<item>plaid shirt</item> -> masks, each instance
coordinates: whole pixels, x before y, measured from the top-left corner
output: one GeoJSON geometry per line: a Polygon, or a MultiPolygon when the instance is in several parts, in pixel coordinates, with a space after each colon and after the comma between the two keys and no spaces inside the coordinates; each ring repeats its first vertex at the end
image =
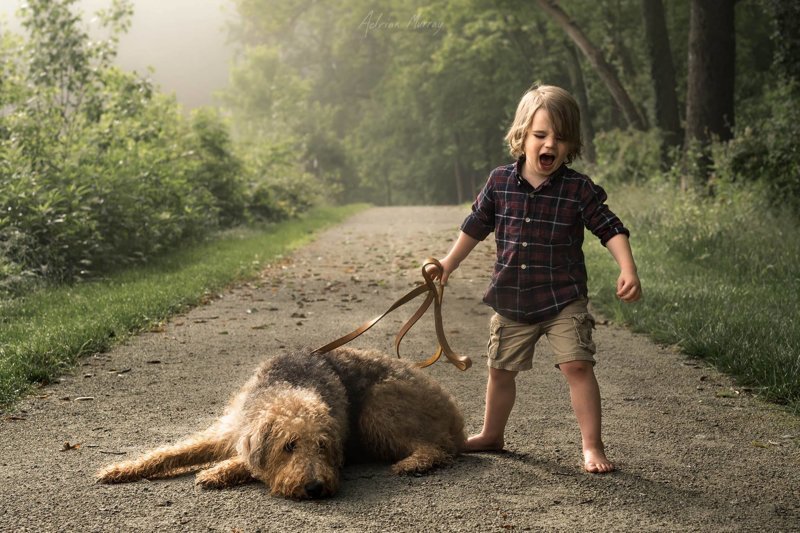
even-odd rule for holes
{"type": "Polygon", "coordinates": [[[620,220],[605,204],[608,195],[589,178],[563,165],[544,183],[535,190],[521,175],[522,157],[517,163],[495,168],[461,227],[463,232],[478,240],[483,240],[494,230],[497,247],[497,257],[491,282],[483,301],[501,315],[517,322],[536,323],[553,317],[570,302],[587,296],[587,275],[582,248],[585,226],[600,239],[603,245],[616,234],[630,235],[620,220]]]}

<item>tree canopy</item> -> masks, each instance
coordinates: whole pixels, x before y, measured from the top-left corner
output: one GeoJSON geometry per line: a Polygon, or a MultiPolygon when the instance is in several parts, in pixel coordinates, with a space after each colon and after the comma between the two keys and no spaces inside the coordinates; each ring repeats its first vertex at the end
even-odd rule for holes
{"type": "Polygon", "coordinates": [[[470,200],[490,169],[510,160],[502,140],[520,96],[535,82],[559,85],[571,91],[582,105],[585,143],[592,147],[592,135],[627,129],[657,131],[663,166],[675,163],[676,150],[694,138],[708,143],[739,126],[729,105],[712,118],[686,112],[708,104],[689,90],[701,77],[690,69],[703,73],[709,69],[690,42],[714,56],[723,48],[735,64],[736,76],[718,80],[713,77],[697,89],[708,99],[729,89],[736,115],[751,115],[767,95],[773,63],[787,73],[782,79],[789,85],[794,74],[789,52],[795,30],[782,17],[794,4],[785,0],[742,0],[730,9],[730,26],[721,30],[728,40],[709,50],[707,26],[691,22],[715,7],[715,0],[571,0],[567,1],[441,0],[436,2],[351,0],[291,2],[283,0],[235,0],[238,15],[231,37],[242,46],[226,101],[236,118],[237,135],[283,145],[333,195],[385,204],[421,202],[446,203],[470,200]],[[686,140],[681,137],[689,119],[693,119],[686,140]]]}

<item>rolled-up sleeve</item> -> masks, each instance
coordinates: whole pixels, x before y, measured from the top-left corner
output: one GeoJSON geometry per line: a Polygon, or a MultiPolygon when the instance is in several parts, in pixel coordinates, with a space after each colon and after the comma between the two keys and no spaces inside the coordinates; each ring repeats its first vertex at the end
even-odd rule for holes
{"type": "Polygon", "coordinates": [[[479,194],[475,202],[473,203],[471,212],[464,221],[460,229],[469,236],[481,241],[494,231],[495,221],[495,206],[493,194],[494,185],[492,176],[491,175],[486,184],[479,194]]]}
{"type": "Polygon", "coordinates": [[[581,189],[581,201],[582,217],[585,227],[600,239],[601,244],[605,245],[611,238],[619,234],[630,236],[630,232],[623,224],[617,215],[613,213],[605,203],[607,199],[607,194],[603,188],[588,179],[581,189]]]}

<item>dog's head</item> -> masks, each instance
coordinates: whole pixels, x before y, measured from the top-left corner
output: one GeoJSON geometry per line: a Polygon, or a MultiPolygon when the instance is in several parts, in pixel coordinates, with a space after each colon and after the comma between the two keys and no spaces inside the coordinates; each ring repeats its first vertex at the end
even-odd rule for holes
{"type": "Polygon", "coordinates": [[[322,401],[318,393],[310,390],[288,387],[263,401],[262,408],[254,410],[250,423],[243,432],[237,446],[238,454],[245,458],[251,475],[269,486],[272,494],[296,499],[319,498],[332,495],[338,490],[339,474],[343,461],[343,428],[330,414],[329,406],[322,401]]]}

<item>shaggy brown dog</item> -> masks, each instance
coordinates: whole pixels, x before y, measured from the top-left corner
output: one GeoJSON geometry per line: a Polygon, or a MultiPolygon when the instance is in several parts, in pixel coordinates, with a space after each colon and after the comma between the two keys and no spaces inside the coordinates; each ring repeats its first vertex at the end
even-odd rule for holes
{"type": "Polygon", "coordinates": [[[196,483],[202,487],[219,488],[240,484],[255,478],[267,484],[274,495],[296,498],[318,498],[334,494],[338,489],[340,469],[346,458],[368,458],[393,462],[392,471],[396,474],[425,472],[454,458],[462,450],[465,439],[462,416],[452,397],[424,373],[411,365],[378,352],[341,348],[327,353],[312,355],[307,352],[279,355],[262,365],[229,404],[224,415],[209,428],[173,445],[151,451],[136,459],[111,465],[98,472],[98,480],[106,484],[179,474],[193,466],[215,464],[197,474],[196,483]]]}

